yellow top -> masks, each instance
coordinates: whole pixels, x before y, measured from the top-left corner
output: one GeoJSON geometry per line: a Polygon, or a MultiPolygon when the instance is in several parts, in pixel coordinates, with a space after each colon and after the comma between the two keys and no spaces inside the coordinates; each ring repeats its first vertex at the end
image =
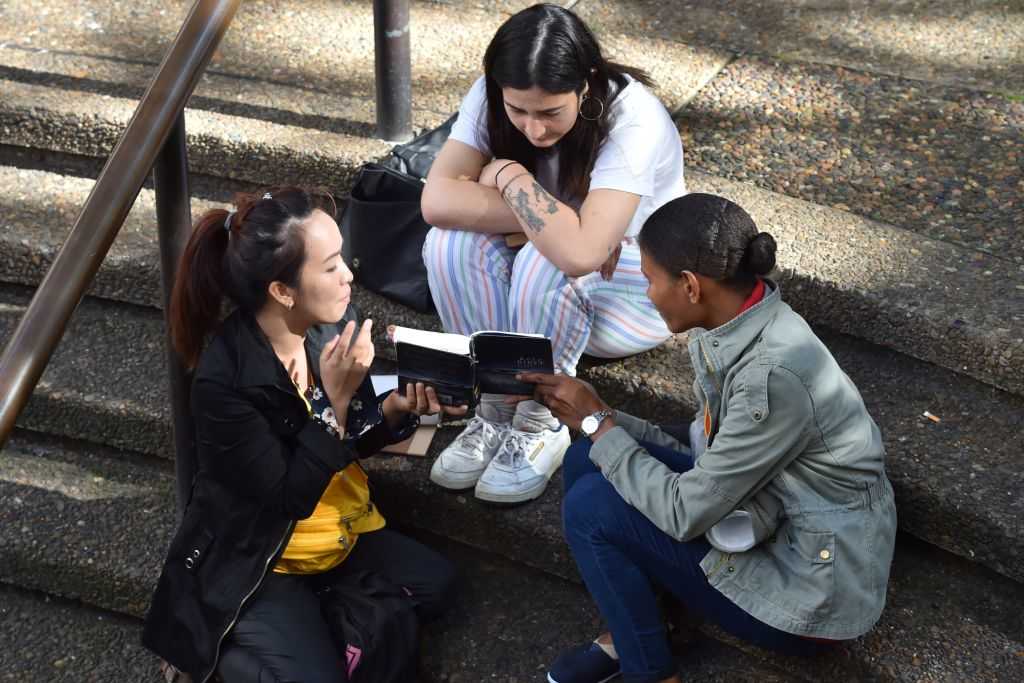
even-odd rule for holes
{"type": "MultiPolygon", "coordinates": [[[[288,574],[311,574],[325,572],[337,566],[348,556],[358,539],[359,534],[377,530],[385,526],[386,521],[370,500],[368,477],[358,462],[354,462],[333,476],[314,510],[310,516],[297,522],[289,542],[274,568],[274,572],[288,574]]],[[[303,396],[307,406],[312,410],[308,400],[303,396]]]]}

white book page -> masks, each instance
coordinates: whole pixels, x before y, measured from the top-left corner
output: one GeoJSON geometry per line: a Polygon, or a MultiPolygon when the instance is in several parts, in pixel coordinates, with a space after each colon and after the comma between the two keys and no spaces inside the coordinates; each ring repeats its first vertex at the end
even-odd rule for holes
{"type": "Polygon", "coordinates": [[[514,332],[494,330],[481,330],[471,335],[474,337],[478,335],[489,334],[493,334],[512,337],[546,338],[544,334],[536,333],[530,333],[514,332]]]}
{"type": "Polygon", "coordinates": [[[470,355],[470,338],[463,335],[435,332],[402,327],[395,327],[393,338],[395,343],[406,343],[464,356],[470,355]]]}

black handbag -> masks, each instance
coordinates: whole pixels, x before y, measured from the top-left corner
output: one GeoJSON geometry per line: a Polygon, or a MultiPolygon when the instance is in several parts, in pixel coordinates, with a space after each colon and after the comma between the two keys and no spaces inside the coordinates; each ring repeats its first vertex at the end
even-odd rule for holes
{"type": "Polygon", "coordinates": [[[447,138],[456,117],[452,116],[445,123],[407,143],[394,148],[388,158],[379,163],[367,163],[360,168],[342,217],[343,257],[352,269],[357,283],[366,288],[421,312],[434,312],[422,255],[423,242],[430,227],[423,219],[419,205],[424,179],[436,155],[447,138]]]}

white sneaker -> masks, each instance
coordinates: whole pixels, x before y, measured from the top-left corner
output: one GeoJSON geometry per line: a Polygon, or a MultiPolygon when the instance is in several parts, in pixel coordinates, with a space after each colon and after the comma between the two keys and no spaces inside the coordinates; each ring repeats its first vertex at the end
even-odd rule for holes
{"type": "Polygon", "coordinates": [[[568,428],[563,425],[557,430],[545,429],[539,432],[526,432],[516,429],[509,430],[497,454],[480,477],[475,489],[475,495],[478,499],[490,502],[507,504],[524,502],[537,498],[544,492],[550,478],[561,465],[571,440],[568,428]]]}
{"type": "Polygon", "coordinates": [[[433,463],[430,474],[431,481],[446,489],[457,490],[466,490],[474,486],[497,452],[506,434],[511,431],[511,425],[494,423],[477,416],[470,420],[467,426],[461,433],[438,457],[433,463]]]}

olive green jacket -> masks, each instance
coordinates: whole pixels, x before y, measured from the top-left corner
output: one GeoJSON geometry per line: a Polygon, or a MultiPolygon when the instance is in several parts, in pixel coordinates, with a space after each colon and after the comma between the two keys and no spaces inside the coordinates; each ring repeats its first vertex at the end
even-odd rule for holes
{"type": "Polygon", "coordinates": [[[782,301],[778,286],[769,281],[763,300],[718,329],[694,333],[689,343],[701,424],[706,406],[712,427],[708,444],[691,471],[675,474],[636,443],[641,440],[682,450],[686,447],[655,426],[621,412],[614,415],[617,426],[595,442],[589,456],[624,499],[666,533],[682,542],[697,538],[734,509],[750,512],[757,545],[745,552],[727,553],[712,549],[701,563],[710,584],[758,620],[789,633],[831,639],[846,639],[864,634],[878,619],[883,609],[896,529],[896,513],[892,488],[885,474],[884,449],[879,430],[867,412],[859,392],[806,322],[782,301]]]}

